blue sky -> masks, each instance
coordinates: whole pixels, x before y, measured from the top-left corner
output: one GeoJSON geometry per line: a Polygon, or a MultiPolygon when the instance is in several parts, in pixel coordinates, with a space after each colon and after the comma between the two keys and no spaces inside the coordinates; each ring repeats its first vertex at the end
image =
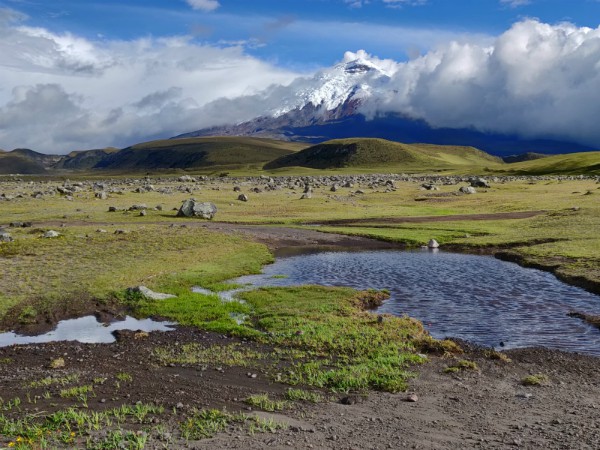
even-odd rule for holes
{"type": "Polygon", "coordinates": [[[248,53],[282,65],[299,69],[330,65],[341,58],[344,51],[363,49],[380,57],[400,60],[417,51],[423,52],[450,36],[472,35],[497,35],[524,18],[536,18],[545,23],[568,21],[580,26],[597,27],[600,16],[600,2],[593,0],[400,0],[393,1],[375,0],[196,0],[196,9],[191,6],[194,0],[169,0],[105,1],[55,0],[51,2],[38,0],[13,0],[0,3],[27,14],[29,26],[40,26],[57,33],[67,31],[92,39],[133,39],[146,36],[194,35],[198,42],[224,46],[234,43],[242,43],[248,53]]]}
{"type": "Polygon", "coordinates": [[[122,147],[150,139],[168,137],[214,125],[243,121],[275,111],[280,104],[297,104],[299,87],[314,89],[335,64],[358,55],[390,69],[391,77],[374,95],[370,113],[394,112],[425,120],[433,126],[462,127],[540,138],[566,139],[600,148],[600,130],[595,122],[600,112],[600,0],[103,0],[0,0],[0,149],[23,147],[53,153],[110,146],[122,147]]]}

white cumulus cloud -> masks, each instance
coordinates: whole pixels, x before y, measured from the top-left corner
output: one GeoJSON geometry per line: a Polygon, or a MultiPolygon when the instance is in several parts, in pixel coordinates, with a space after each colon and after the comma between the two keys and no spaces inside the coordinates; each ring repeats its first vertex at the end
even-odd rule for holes
{"type": "Polygon", "coordinates": [[[299,75],[247,55],[240,46],[218,47],[196,44],[190,37],[146,38],[130,41],[91,41],[68,33],[56,34],[44,29],[27,27],[0,19],[0,148],[7,150],[18,147],[28,147],[42,152],[65,153],[77,149],[111,146],[121,147],[153,137],[167,137],[194,129],[203,123],[202,106],[219,98],[233,98],[258,92],[273,84],[288,84],[299,75]]]}
{"type": "Polygon", "coordinates": [[[212,11],[218,9],[220,5],[219,1],[215,0],[187,0],[187,2],[193,9],[205,11],[212,11]]]}

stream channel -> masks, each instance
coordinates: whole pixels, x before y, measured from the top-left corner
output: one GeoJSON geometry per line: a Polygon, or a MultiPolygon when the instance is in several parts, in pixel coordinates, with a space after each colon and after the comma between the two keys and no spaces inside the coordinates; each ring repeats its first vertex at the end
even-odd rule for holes
{"type": "MultiPolygon", "coordinates": [[[[272,264],[264,267],[262,274],[241,277],[230,281],[245,287],[217,294],[225,301],[235,301],[235,295],[242,291],[264,286],[286,286],[310,284],[330,286],[344,286],[360,289],[388,289],[391,297],[375,312],[410,316],[422,321],[434,338],[458,338],[480,345],[502,349],[539,346],[600,356],[600,330],[579,319],[567,316],[570,311],[579,311],[591,315],[600,315],[600,296],[561,282],[552,274],[539,270],[523,268],[514,263],[505,262],[491,257],[426,250],[407,251],[389,250],[352,252],[322,252],[280,257],[272,264]]],[[[169,331],[173,323],[130,318],[108,324],[101,324],[92,316],[61,321],[55,330],[40,336],[22,336],[11,333],[0,333],[0,346],[70,340],[88,343],[109,343],[115,340],[112,332],[118,329],[153,331],[169,331]]],[[[215,294],[197,286],[195,292],[215,294]]],[[[241,323],[244,316],[232,317],[241,323]]]]}
{"type": "MultiPolygon", "coordinates": [[[[568,312],[577,311],[592,315],[600,315],[600,296],[561,282],[550,273],[499,260],[493,257],[426,250],[412,251],[387,250],[352,252],[324,252],[277,258],[275,263],[265,267],[262,274],[237,278],[231,282],[251,287],[313,284],[329,286],[346,286],[358,289],[388,289],[392,295],[376,312],[410,316],[422,321],[434,338],[459,338],[480,345],[502,349],[539,346],[600,356],[600,330],[577,318],[567,316],[568,312]]],[[[240,289],[219,294],[228,301],[240,289]]]]}

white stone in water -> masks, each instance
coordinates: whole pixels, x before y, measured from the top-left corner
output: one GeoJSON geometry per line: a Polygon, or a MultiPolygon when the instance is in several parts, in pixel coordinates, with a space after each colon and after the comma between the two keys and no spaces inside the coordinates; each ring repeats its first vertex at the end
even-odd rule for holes
{"type": "Polygon", "coordinates": [[[435,239],[431,239],[428,243],[427,247],[430,248],[439,248],[440,245],[439,244],[435,239]]]}

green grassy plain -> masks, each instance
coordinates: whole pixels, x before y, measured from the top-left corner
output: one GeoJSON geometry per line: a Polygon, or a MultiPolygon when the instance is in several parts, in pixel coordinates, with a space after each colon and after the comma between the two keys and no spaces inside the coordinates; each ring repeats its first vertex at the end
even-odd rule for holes
{"type": "MultiPolygon", "coordinates": [[[[426,352],[448,355],[461,353],[453,342],[432,340],[419,322],[408,317],[376,316],[366,309],[384,298],[386,293],[316,286],[259,289],[242,294],[245,303],[221,301],[220,297],[190,291],[195,284],[218,292],[227,280],[242,274],[256,273],[274,258],[265,246],[244,237],[204,228],[202,220],[176,217],[175,209],[188,197],[216,203],[218,211],[215,221],[314,229],[326,232],[356,234],[420,247],[433,237],[445,248],[477,252],[501,251],[523,263],[545,267],[568,281],[582,280],[600,285],[600,184],[594,179],[524,179],[497,182],[473,195],[457,195],[459,185],[440,185],[438,191],[423,191],[420,181],[395,182],[395,191],[365,183],[333,192],[328,185],[313,188],[313,198],[301,200],[301,187],[266,190],[267,179],[252,183],[242,179],[212,179],[195,183],[181,183],[173,179],[150,179],[156,190],[144,193],[133,192],[142,180],[125,185],[125,179],[116,180],[120,193],[111,193],[108,200],[97,200],[89,188],[74,194],[72,200],[58,195],[30,196],[34,192],[53,192],[64,180],[0,181],[0,193],[15,199],[0,202],[0,226],[17,221],[33,221],[32,228],[7,228],[15,241],[0,243],[0,325],[5,331],[82,305],[102,303],[119,306],[138,316],[160,316],[186,325],[250,340],[257,346],[227,340],[211,346],[196,343],[154,347],[149,365],[211,365],[260,367],[271,381],[293,385],[284,400],[263,395],[248,397],[248,404],[267,410],[287,409],[292,401],[321,401],[326,392],[405,391],[416,367],[427,362],[426,352]],[[127,292],[127,288],[141,284],[177,297],[154,302],[127,292]],[[477,217],[482,214],[506,214],[532,211],[531,218],[477,217]],[[148,206],[146,216],[126,209],[140,203],[148,206]],[[42,239],[43,231],[55,229],[62,235],[54,239],[42,239]],[[237,201],[236,185],[250,197],[248,202],[237,201]],[[191,186],[192,193],[179,191],[182,186],[191,186]],[[343,226],[325,223],[344,219],[343,226]],[[108,212],[108,206],[117,206],[120,211],[108,212]]],[[[66,448],[94,428],[111,430],[99,448],[144,448],[143,436],[127,430],[136,424],[163,413],[158,406],[141,404],[89,413],[87,409],[97,383],[63,377],[34,380],[32,386],[51,394],[46,385],[56,383],[52,389],[75,406],[63,410],[30,414],[17,413],[21,399],[0,401],[0,434],[19,448],[42,448],[46,433],[53,432],[45,448],[66,448]]],[[[216,410],[192,411],[182,419],[180,432],[185,440],[209,437],[235,423],[254,431],[271,431],[281,425],[216,410]]],[[[447,368],[451,374],[479,370],[471,360],[461,360],[447,368]]],[[[113,383],[135,383],[127,373],[117,373],[113,383]]],[[[492,352],[488,358],[509,362],[502,353],[492,352]]]]}
{"type": "MultiPolygon", "coordinates": [[[[253,193],[250,188],[257,186],[243,180],[213,180],[192,185],[194,194],[179,192],[174,188],[183,185],[175,180],[156,185],[156,189],[171,185],[173,193],[135,193],[130,187],[106,200],[95,199],[91,191],[76,193],[71,202],[58,195],[37,199],[28,195],[10,202],[0,202],[0,225],[18,221],[33,221],[34,228],[9,228],[16,241],[0,244],[3,271],[0,275],[0,315],[14,306],[46,299],[52,304],[66,302],[72,297],[103,299],[132,285],[141,284],[180,292],[179,286],[215,283],[243,273],[255,272],[271,258],[265,248],[238,237],[226,236],[197,227],[181,228],[191,220],[175,217],[174,209],[189,197],[216,203],[218,210],[216,221],[314,228],[311,224],[341,219],[349,222],[336,226],[324,224],[316,230],[359,235],[419,246],[434,238],[444,245],[476,250],[494,247],[508,249],[531,261],[557,263],[570,274],[598,280],[600,263],[600,217],[599,186],[594,179],[522,181],[496,183],[474,195],[455,195],[460,185],[440,186],[440,191],[423,191],[418,182],[397,182],[395,191],[386,193],[382,187],[357,186],[330,192],[329,185],[315,188],[311,199],[300,200],[302,189],[282,189],[253,193]],[[475,220],[424,221],[420,223],[402,223],[401,218],[508,213],[522,211],[542,211],[529,219],[475,220]],[[59,239],[40,239],[42,232],[52,227],[63,234],[59,239]],[[142,217],[135,211],[126,211],[130,206],[143,203],[148,206],[147,215],[142,217]],[[234,184],[249,196],[249,202],[238,202],[234,184]],[[108,212],[108,205],[120,208],[119,212],[108,212]],[[113,234],[118,229],[126,230],[128,234],[113,234]],[[365,194],[354,193],[359,187],[365,194]],[[159,204],[163,211],[153,209],[159,204]]],[[[22,183],[3,183],[0,191],[13,196],[22,190],[22,183]]],[[[60,182],[46,182],[32,186],[32,190],[52,190],[60,182]]]]}

